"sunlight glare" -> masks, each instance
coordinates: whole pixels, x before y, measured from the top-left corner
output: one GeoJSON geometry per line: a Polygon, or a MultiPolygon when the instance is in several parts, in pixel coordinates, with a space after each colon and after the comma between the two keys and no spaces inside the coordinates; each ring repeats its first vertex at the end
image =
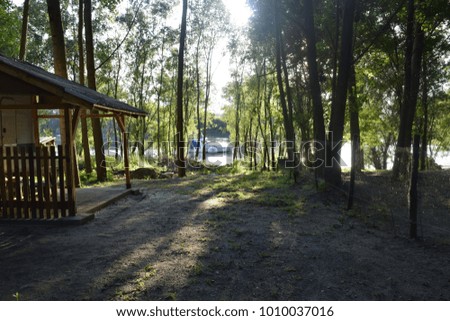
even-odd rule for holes
{"type": "Polygon", "coordinates": [[[226,8],[227,8],[230,13],[231,22],[235,25],[239,27],[241,27],[245,26],[248,22],[248,21],[252,14],[252,10],[249,7],[246,1],[247,0],[222,0],[226,8]]]}

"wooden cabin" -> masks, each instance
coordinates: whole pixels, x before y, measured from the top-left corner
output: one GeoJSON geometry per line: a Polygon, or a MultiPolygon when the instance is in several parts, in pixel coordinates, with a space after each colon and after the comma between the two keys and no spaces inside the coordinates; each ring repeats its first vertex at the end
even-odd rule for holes
{"type": "Polygon", "coordinates": [[[0,55],[0,206],[0,219],[17,220],[33,219],[38,220],[53,220],[76,215],[76,192],[74,176],[74,137],[80,117],[87,115],[91,117],[115,117],[122,133],[126,181],[126,187],[131,188],[128,154],[128,139],[125,126],[125,117],[144,117],[146,113],[136,108],[73,82],[57,76],[31,64],[0,55]],[[39,117],[60,118],[62,144],[55,147],[50,138],[43,144],[39,135],[39,117]],[[40,115],[39,110],[51,110],[51,115],[40,115]]]}

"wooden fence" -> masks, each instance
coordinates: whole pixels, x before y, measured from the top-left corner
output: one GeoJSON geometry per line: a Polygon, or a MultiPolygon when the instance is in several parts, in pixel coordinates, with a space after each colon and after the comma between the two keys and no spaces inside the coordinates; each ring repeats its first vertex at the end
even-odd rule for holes
{"type": "Polygon", "coordinates": [[[68,152],[67,148],[60,145],[47,147],[41,146],[12,147],[0,146],[0,219],[41,219],[45,220],[54,219],[75,215],[75,201],[73,195],[72,177],[67,177],[65,170],[68,152]]]}

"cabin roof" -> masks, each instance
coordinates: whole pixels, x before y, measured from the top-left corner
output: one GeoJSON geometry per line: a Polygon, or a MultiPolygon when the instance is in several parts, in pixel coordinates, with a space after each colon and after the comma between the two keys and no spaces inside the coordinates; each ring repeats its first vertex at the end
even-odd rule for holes
{"type": "Polygon", "coordinates": [[[146,116],[146,112],[103,94],[74,82],[58,76],[32,64],[12,58],[4,56],[0,54],[0,88],[2,94],[12,94],[18,92],[20,86],[29,93],[33,94],[46,93],[59,97],[65,103],[90,109],[94,109],[119,113],[132,116],[146,116]]]}

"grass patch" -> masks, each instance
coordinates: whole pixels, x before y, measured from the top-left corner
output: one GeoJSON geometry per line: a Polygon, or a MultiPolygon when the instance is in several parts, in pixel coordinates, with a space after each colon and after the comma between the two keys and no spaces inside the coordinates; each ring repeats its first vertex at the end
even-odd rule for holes
{"type": "Polygon", "coordinates": [[[195,264],[192,268],[192,274],[196,276],[200,276],[204,273],[204,269],[203,264],[202,264],[199,262],[195,264]]]}

